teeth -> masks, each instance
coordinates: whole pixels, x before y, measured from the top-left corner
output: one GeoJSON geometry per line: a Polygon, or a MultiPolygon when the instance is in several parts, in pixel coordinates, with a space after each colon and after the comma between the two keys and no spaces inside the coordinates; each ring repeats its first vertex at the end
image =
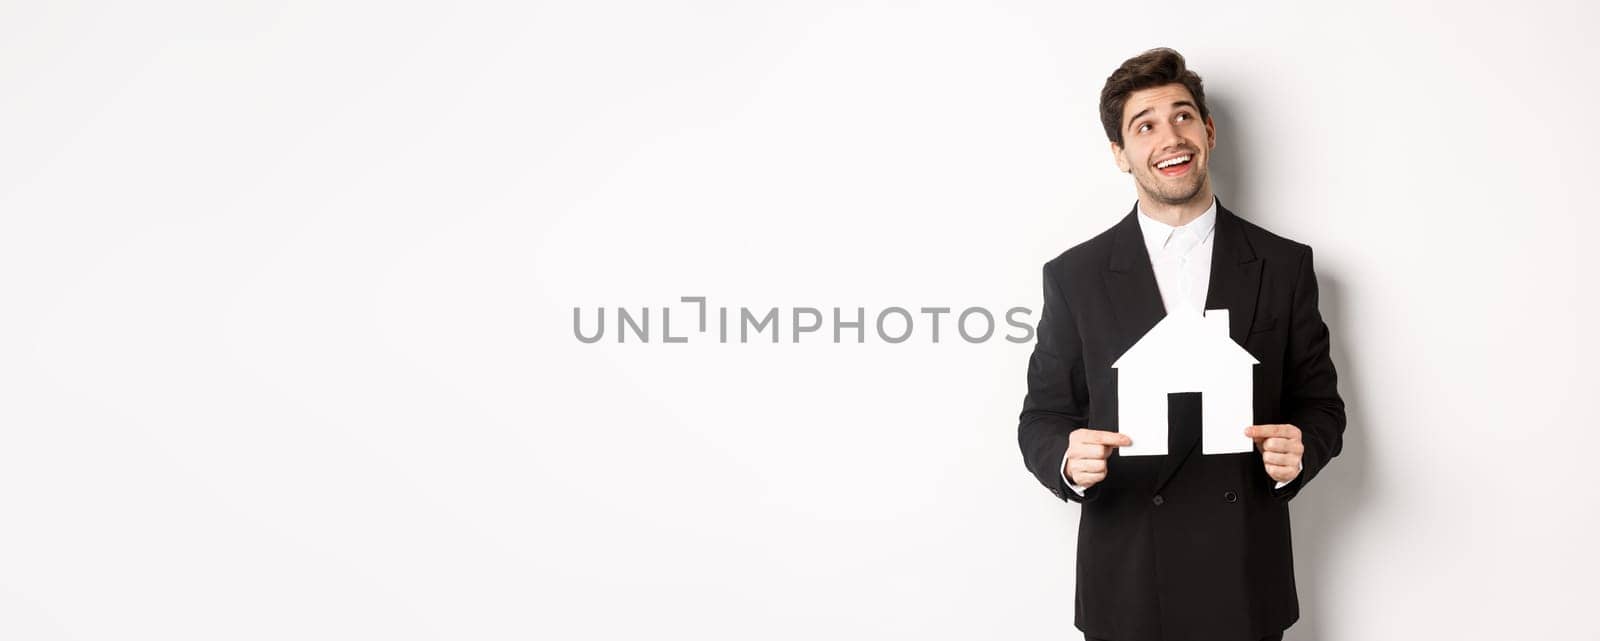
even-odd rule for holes
{"type": "Polygon", "coordinates": [[[1190,161],[1190,155],[1184,155],[1167,160],[1157,164],[1157,169],[1163,169],[1180,163],[1190,161]]]}

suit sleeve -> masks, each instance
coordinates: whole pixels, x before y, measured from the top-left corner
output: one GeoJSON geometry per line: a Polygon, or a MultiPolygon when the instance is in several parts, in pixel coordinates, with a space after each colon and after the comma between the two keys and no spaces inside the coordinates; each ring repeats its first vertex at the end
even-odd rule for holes
{"type": "Polygon", "coordinates": [[[1290,500],[1323,469],[1342,450],[1342,437],[1346,424],[1345,406],[1337,390],[1337,374],[1330,356],[1329,331],[1318,310],[1319,295],[1311,248],[1307,247],[1300,264],[1293,295],[1283,384],[1285,421],[1301,429],[1304,448],[1301,472],[1293,481],[1273,493],[1283,500],[1290,500]]]}
{"type": "Polygon", "coordinates": [[[1080,502],[1092,500],[1098,496],[1101,485],[1097,484],[1080,494],[1069,487],[1063,473],[1069,432],[1088,423],[1088,395],[1080,336],[1077,323],[1061,288],[1056,284],[1048,263],[1043,270],[1043,305],[1027,374],[1027,392],[1019,419],[1018,438],[1025,465],[1038,481],[1063,500],[1080,502]]]}

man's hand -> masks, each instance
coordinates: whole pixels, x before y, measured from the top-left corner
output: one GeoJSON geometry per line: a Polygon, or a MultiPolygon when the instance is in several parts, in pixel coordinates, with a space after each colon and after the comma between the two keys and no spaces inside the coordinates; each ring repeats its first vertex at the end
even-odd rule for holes
{"type": "Polygon", "coordinates": [[[1282,483],[1289,482],[1298,476],[1301,469],[1304,450],[1301,431],[1298,427],[1288,424],[1272,424],[1270,425],[1252,425],[1245,430],[1245,434],[1254,440],[1256,449],[1262,452],[1265,470],[1273,480],[1282,483]]]}
{"type": "Polygon", "coordinates": [[[1105,479],[1107,472],[1107,460],[1114,447],[1132,446],[1131,438],[1117,432],[1079,428],[1070,432],[1065,473],[1071,482],[1086,489],[1105,479]]]}

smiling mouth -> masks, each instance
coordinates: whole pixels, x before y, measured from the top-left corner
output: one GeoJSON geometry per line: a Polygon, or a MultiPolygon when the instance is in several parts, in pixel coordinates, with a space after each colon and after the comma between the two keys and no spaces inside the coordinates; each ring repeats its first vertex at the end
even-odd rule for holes
{"type": "Polygon", "coordinates": [[[1194,154],[1188,154],[1155,164],[1156,172],[1164,176],[1173,177],[1184,175],[1189,172],[1194,159],[1194,154]]]}

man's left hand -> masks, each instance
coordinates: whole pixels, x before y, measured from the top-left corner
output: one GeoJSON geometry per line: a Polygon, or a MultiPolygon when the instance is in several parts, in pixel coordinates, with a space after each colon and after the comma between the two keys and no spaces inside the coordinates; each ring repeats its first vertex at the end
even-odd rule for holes
{"type": "Polygon", "coordinates": [[[1256,449],[1261,451],[1266,472],[1275,481],[1282,483],[1288,482],[1299,476],[1304,449],[1301,430],[1294,425],[1286,424],[1270,424],[1268,425],[1252,425],[1245,430],[1245,434],[1254,440],[1256,449]]]}

